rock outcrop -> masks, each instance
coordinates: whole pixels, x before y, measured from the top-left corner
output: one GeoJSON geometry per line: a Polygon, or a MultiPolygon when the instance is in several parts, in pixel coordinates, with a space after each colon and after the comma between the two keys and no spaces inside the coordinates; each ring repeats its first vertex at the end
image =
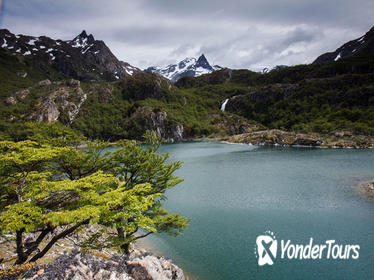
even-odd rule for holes
{"type": "Polygon", "coordinates": [[[59,118],[63,122],[71,123],[75,118],[79,112],[79,110],[87,98],[87,93],[86,95],[80,86],[79,81],[74,80],[70,80],[63,84],[56,84],[56,87],[52,87],[49,92],[46,96],[39,99],[34,113],[29,116],[30,119],[35,119],[40,122],[43,121],[50,123],[57,121],[59,118]],[[67,119],[63,120],[60,117],[63,113],[67,119]]]}
{"type": "MultiPolygon", "coordinates": [[[[50,263],[40,266],[36,266],[32,269],[26,272],[22,279],[31,280],[46,280],[53,279],[66,280],[70,279],[79,280],[100,280],[104,279],[117,280],[184,280],[185,278],[182,270],[170,261],[162,257],[158,257],[142,250],[135,250],[128,258],[122,257],[117,255],[113,256],[99,252],[91,251],[86,251],[80,252],[76,250],[68,254],[62,255],[50,263]]],[[[20,276],[4,278],[7,279],[17,279],[20,276]]]]}
{"type": "Polygon", "coordinates": [[[35,101],[32,110],[25,115],[20,116],[22,119],[35,120],[40,122],[44,121],[50,123],[56,122],[58,120],[66,124],[71,124],[78,114],[80,109],[87,98],[87,94],[82,89],[78,80],[71,79],[66,81],[54,82],[53,83],[49,80],[45,80],[41,81],[36,85],[27,89],[21,90],[16,92],[4,100],[9,106],[13,106],[20,102],[29,96],[31,91],[37,92],[39,96],[35,101]]]}
{"type": "Polygon", "coordinates": [[[374,180],[370,180],[372,181],[368,181],[362,182],[356,186],[357,191],[364,196],[372,200],[374,200],[374,180]]]}
{"type": "Polygon", "coordinates": [[[162,110],[154,109],[150,107],[144,106],[145,107],[140,107],[131,115],[130,119],[134,121],[135,123],[142,124],[144,132],[148,129],[156,132],[158,136],[163,138],[165,142],[175,142],[184,140],[184,126],[180,123],[169,117],[167,112],[162,110]]]}

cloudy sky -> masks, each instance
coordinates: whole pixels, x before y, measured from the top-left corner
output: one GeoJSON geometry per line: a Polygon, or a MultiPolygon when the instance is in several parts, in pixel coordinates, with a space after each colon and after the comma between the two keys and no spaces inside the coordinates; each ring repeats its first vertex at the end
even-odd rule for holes
{"type": "Polygon", "coordinates": [[[187,57],[195,57],[204,52],[210,63],[232,68],[245,68],[256,70],[281,64],[290,65],[312,62],[321,53],[334,50],[346,41],[360,37],[374,25],[374,0],[202,0],[34,0],[0,0],[2,7],[0,17],[0,28],[8,28],[12,33],[38,36],[45,35],[57,39],[72,39],[84,29],[98,39],[104,40],[118,58],[141,68],[153,65],[164,66],[181,60],[187,57]]]}

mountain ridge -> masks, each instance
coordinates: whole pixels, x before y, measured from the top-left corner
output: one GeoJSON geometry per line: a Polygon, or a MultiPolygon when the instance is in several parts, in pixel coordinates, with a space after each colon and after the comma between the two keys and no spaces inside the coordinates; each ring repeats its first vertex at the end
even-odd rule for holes
{"type": "MultiPolygon", "coordinates": [[[[34,67],[37,61],[29,59],[30,55],[23,55],[27,50],[19,49],[8,37],[7,42],[0,41],[12,47],[10,51],[0,48],[0,81],[1,85],[0,136],[15,139],[23,139],[25,132],[21,129],[28,120],[56,122],[73,128],[91,139],[101,139],[113,141],[120,139],[140,139],[146,130],[153,130],[168,141],[178,141],[207,136],[216,137],[251,132],[260,129],[278,129],[303,133],[312,133],[344,135],[366,135],[370,138],[361,138],[364,144],[369,139],[374,144],[374,52],[361,53],[322,64],[313,64],[284,67],[265,73],[259,73],[244,69],[239,70],[225,69],[196,77],[187,75],[174,83],[155,73],[140,72],[107,81],[103,79],[93,81],[86,79],[80,83],[64,76],[47,73],[54,68],[42,63],[46,56],[49,62],[56,51],[40,48],[40,42],[34,42],[43,57],[38,68],[34,67]],[[225,101],[225,112],[220,109],[225,101]]],[[[68,45],[69,50],[78,53],[78,59],[84,59],[86,53],[93,56],[99,43],[91,47],[93,40],[85,31],[71,41],[52,41],[48,44],[68,45]]],[[[185,68],[189,65],[209,71],[211,66],[204,56],[198,59],[188,59],[180,62],[180,68],[185,68]]],[[[347,142],[341,146],[367,147],[363,144],[352,145],[347,142]]],[[[24,44],[21,37],[16,39],[24,44]]],[[[33,38],[26,38],[27,43],[33,38]]],[[[43,42],[49,38],[43,37],[43,42]]]]}
{"type": "Polygon", "coordinates": [[[165,67],[159,67],[153,66],[149,67],[144,70],[146,72],[155,73],[160,75],[164,77],[173,82],[175,82],[184,77],[188,76],[193,77],[197,77],[204,74],[209,74],[213,72],[218,70],[223,69],[222,67],[217,65],[211,66],[206,58],[204,54],[201,54],[198,59],[191,57],[183,60],[176,64],[170,64],[165,67]]]}
{"type": "Polygon", "coordinates": [[[25,35],[16,35],[5,29],[0,29],[0,45],[8,54],[22,56],[24,60],[40,69],[47,71],[51,67],[67,77],[82,80],[96,80],[113,81],[140,71],[141,70],[125,62],[118,60],[102,40],[95,40],[92,34],[88,35],[84,30],[72,40],[67,40],[53,39],[46,36],[41,36],[37,37],[25,35]]]}
{"type": "Polygon", "coordinates": [[[322,64],[339,60],[343,58],[365,54],[374,52],[374,25],[371,29],[362,36],[356,39],[350,41],[344,44],[332,52],[328,52],[321,55],[312,63],[315,64],[322,64]]]}

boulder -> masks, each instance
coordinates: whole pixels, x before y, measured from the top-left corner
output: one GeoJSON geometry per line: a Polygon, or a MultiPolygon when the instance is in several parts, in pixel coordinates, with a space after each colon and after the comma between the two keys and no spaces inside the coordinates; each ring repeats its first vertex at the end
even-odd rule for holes
{"type": "Polygon", "coordinates": [[[18,99],[22,100],[30,93],[29,89],[24,89],[26,90],[21,90],[14,93],[14,96],[18,99]]]}
{"type": "Polygon", "coordinates": [[[16,105],[17,101],[16,100],[13,96],[11,96],[5,99],[5,103],[9,105],[16,105]]]}
{"type": "Polygon", "coordinates": [[[51,85],[51,81],[48,79],[46,79],[41,81],[37,84],[40,86],[42,86],[51,85]]]}

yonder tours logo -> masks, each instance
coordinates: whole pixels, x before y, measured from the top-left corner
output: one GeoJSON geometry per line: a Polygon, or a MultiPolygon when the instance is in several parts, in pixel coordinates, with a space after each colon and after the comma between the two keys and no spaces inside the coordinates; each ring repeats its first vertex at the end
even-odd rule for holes
{"type": "Polygon", "coordinates": [[[273,265],[275,262],[277,257],[281,259],[294,259],[305,260],[328,259],[340,259],[344,260],[351,259],[358,259],[360,247],[359,245],[345,244],[339,244],[334,240],[327,240],[321,244],[315,244],[312,237],[309,240],[306,244],[296,244],[289,240],[280,240],[279,243],[272,231],[266,231],[263,235],[259,235],[256,239],[255,254],[258,259],[258,266],[269,265],[273,265]],[[277,256],[278,251],[281,253],[277,256]],[[277,249],[280,245],[280,250],[277,249]]]}

